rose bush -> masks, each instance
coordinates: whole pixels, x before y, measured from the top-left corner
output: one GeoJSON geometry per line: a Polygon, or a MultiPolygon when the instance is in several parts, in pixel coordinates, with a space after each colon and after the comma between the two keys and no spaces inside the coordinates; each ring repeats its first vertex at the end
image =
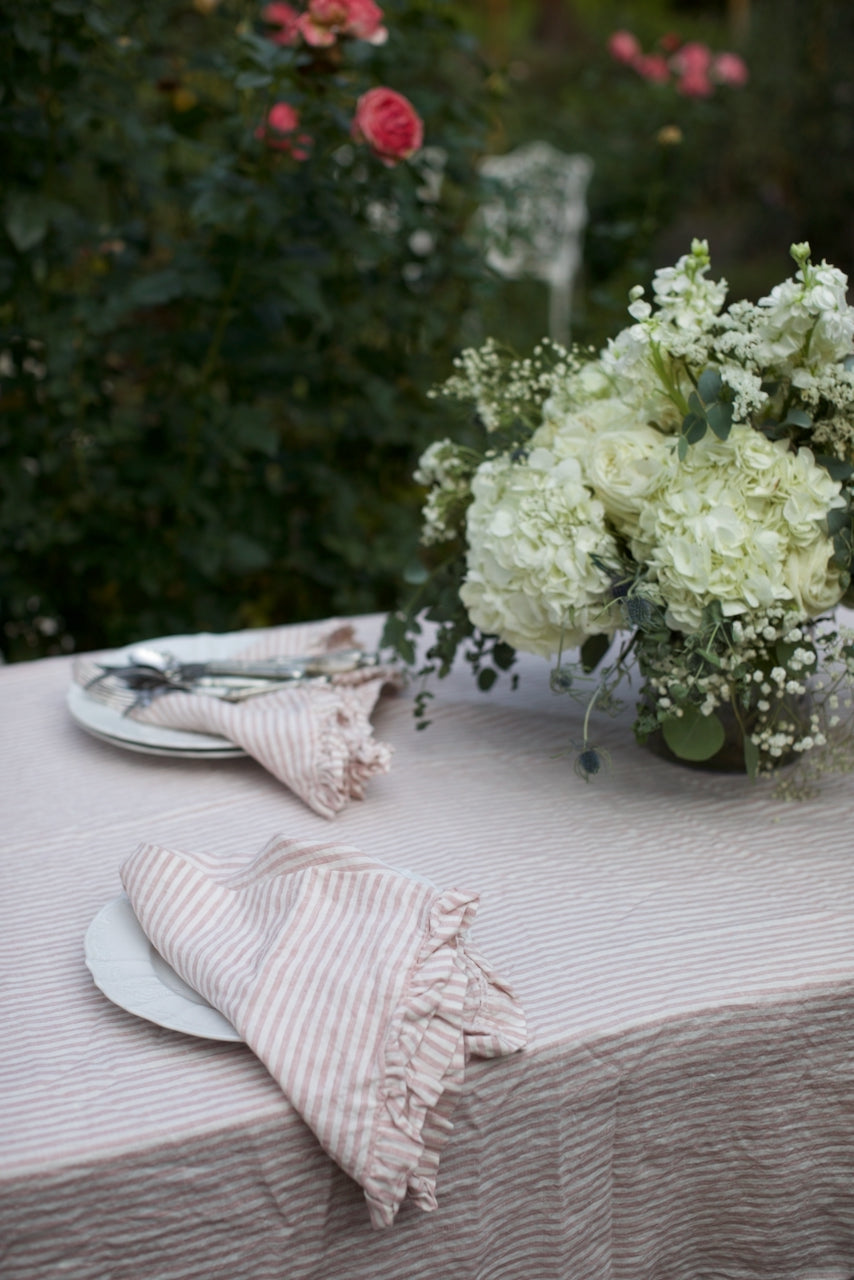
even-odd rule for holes
{"type": "Polygon", "coordinates": [[[480,254],[464,235],[479,196],[475,157],[484,147],[488,95],[482,67],[446,0],[387,0],[381,14],[389,38],[377,45],[377,6],[352,3],[331,47],[311,47],[295,25],[305,4],[247,7],[243,0],[196,6],[175,0],[47,0],[41,5],[0,7],[0,139],[5,161],[0,217],[0,645],[7,659],[129,642],[142,636],[237,627],[383,609],[396,598],[401,558],[418,544],[418,494],[411,477],[419,453],[437,433],[438,410],[426,393],[461,341],[462,327],[491,287],[480,254]],[[448,162],[439,184],[429,149],[389,168],[348,136],[357,100],[369,87],[402,84],[448,162]],[[376,224],[377,207],[393,211],[394,223],[376,224]]]}

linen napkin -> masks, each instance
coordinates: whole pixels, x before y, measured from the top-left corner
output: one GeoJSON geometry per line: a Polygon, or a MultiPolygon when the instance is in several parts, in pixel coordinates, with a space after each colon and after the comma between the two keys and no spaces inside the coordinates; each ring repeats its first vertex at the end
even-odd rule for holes
{"type": "MultiPolygon", "coordinates": [[[[367,780],[390,769],[391,747],[374,739],[370,718],[383,687],[399,683],[399,676],[390,667],[370,667],[333,676],[328,683],[296,683],[236,704],[201,693],[168,692],[145,706],[133,706],[135,695],[112,676],[92,686],[89,682],[100,673],[99,658],[115,664],[114,655],[95,655],[75,660],[74,677],[94,697],[122,710],[133,719],[162,727],[214,734],[238,745],[322,816],[332,818],[353,799],[363,799],[367,780]]],[[[245,648],[232,656],[248,659],[331,652],[359,646],[351,625],[336,621],[259,630],[245,648]]]]}
{"type": "Polygon", "coordinates": [[[494,1057],[520,1049],[526,1042],[526,1020],[514,996],[467,940],[478,905],[477,895],[458,889],[441,890],[345,845],[301,841],[277,835],[253,858],[222,858],[141,844],[121,868],[121,878],[135,913],[152,944],[184,980],[224,1014],[264,1064],[329,1155],[363,1188],[374,1227],[389,1227],[407,1193],[421,1210],[435,1209],[439,1152],[452,1129],[452,1112],[462,1089],[468,1056],[494,1057]]]}

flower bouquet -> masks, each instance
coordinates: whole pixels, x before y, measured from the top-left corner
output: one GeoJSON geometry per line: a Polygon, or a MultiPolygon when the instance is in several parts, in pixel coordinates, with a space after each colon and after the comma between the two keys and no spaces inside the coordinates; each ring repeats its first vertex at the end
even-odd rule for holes
{"type": "MultiPolygon", "coordinates": [[[[854,671],[854,642],[835,620],[835,606],[854,601],[850,584],[854,546],[854,310],[846,302],[847,278],[830,264],[812,265],[808,244],[792,246],[797,272],[756,304],[741,300],[725,307],[726,281],[710,281],[708,245],[697,240],[675,266],[656,272],[650,302],[639,287],[630,294],[631,323],[599,353],[570,351],[544,341],[528,359],[506,356],[494,341],[462,354],[440,394],[473,406],[466,442],[435,442],[422,457],[415,479],[428,487],[423,513],[424,565],[411,603],[388,619],[386,638],[412,664],[423,616],[438,625],[420,673],[446,675],[461,644],[484,690],[524,652],[553,657],[552,688],[585,701],[582,738],[574,744],[576,771],[587,779],[606,762],[591,730],[591,711],[615,712],[624,680],[637,685],[635,735],[686,761],[714,763],[728,739],[738,740],[740,766],[753,777],[822,748],[825,767],[838,767],[852,743],[844,723],[854,671]]],[[[415,707],[423,722],[430,691],[422,686],[415,707]]]]}

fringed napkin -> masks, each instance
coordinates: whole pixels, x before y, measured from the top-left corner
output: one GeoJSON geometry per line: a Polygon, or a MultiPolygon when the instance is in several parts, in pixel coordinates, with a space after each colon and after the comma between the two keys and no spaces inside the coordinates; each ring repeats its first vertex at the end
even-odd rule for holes
{"type": "Polygon", "coordinates": [[[122,882],[149,941],[182,978],[225,1015],[264,1064],[330,1156],[363,1187],[374,1227],[389,1227],[408,1192],[419,1209],[434,1209],[439,1152],[452,1128],[452,1111],[463,1086],[467,1056],[493,1057],[519,1050],[526,1042],[525,1018],[513,995],[466,940],[479,901],[474,894],[455,889],[443,891],[343,845],[308,843],[277,836],[251,861],[183,853],[143,843],[121,868],[122,882]]]}
{"type": "MultiPolygon", "coordinates": [[[[100,673],[99,658],[110,661],[110,655],[93,655],[75,660],[74,677],[95,698],[120,709],[135,720],[168,728],[218,735],[241,747],[323,817],[332,818],[352,799],[363,799],[366,782],[374,775],[389,771],[391,747],[374,739],[370,717],[383,687],[400,679],[389,667],[369,667],[333,676],[328,683],[296,683],[235,704],[201,693],[168,692],[146,706],[133,706],[135,695],[112,676],[92,686],[91,680],[100,673]]],[[[277,628],[257,632],[251,643],[231,656],[247,659],[325,653],[358,646],[351,626],[338,622],[277,628]]]]}

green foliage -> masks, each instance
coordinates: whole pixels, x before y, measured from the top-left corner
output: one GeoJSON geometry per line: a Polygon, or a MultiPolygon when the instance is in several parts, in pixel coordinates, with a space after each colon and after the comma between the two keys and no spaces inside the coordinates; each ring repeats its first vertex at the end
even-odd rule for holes
{"type": "Polygon", "coordinates": [[[689,446],[701,440],[709,429],[718,439],[726,440],[732,427],[733,407],[728,390],[724,385],[720,374],[716,369],[708,368],[701,373],[697,381],[696,389],[690,393],[688,400],[688,411],[683,420],[677,448],[680,460],[686,457],[689,446]]]}
{"type": "Polygon", "coordinates": [[[680,717],[669,717],[662,722],[661,727],[663,738],[672,752],[681,759],[697,762],[708,760],[720,750],[725,740],[724,726],[718,716],[713,713],[704,715],[694,707],[690,706],[685,707],[680,717]]]}
{"type": "Polygon", "coordinates": [[[7,659],[121,643],[146,635],[272,623],[390,606],[420,521],[411,472],[422,449],[441,432],[441,415],[425,392],[448,368],[467,317],[487,286],[480,254],[465,236],[478,195],[475,161],[484,144],[486,86],[476,50],[444,0],[391,0],[383,6],[390,39],[381,47],[349,39],[327,51],[284,47],[271,41],[256,4],[226,0],[217,7],[170,0],[49,0],[33,6],[0,4],[0,132],[5,158],[0,239],[0,644],[7,659]],[[424,120],[425,149],[409,162],[388,168],[348,136],[358,94],[379,83],[405,93],[424,120]],[[276,101],[288,101],[301,115],[293,150],[271,146],[257,130],[276,101]],[[435,199],[436,147],[445,154],[441,195],[435,199]]]}

